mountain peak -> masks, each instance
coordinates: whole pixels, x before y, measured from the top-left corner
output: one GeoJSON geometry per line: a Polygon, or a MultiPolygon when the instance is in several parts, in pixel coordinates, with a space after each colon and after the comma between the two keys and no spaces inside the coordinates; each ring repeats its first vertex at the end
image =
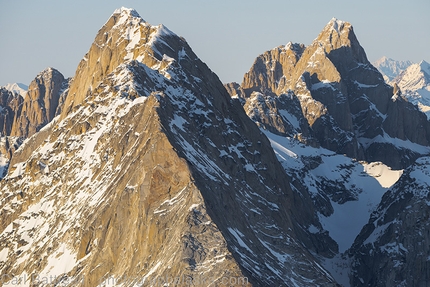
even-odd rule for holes
{"type": "Polygon", "coordinates": [[[62,113],[62,119],[74,107],[83,101],[88,92],[97,87],[105,76],[111,73],[118,67],[123,64],[128,64],[135,60],[143,64],[152,69],[163,66],[163,59],[166,59],[165,55],[169,58],[178,59],[184,46],[187,46],[186,42],[163,25],[154,26],[144,21],[139,15],[136,10],[123,7],[115,11],[105,24],[99,31],[91,47],[80,63],[77,70],[73,81],[70,87],[70,97],[66,98],[65,108],[62,113]]]}
{"type": "Polygon", "coordinates": [[[36,76],[37,78],[42,77],[44,77],[56,74],[60,74],[60,72],[56,69],[51,67],[47,67],[36,76]]]}
{"type": "Polygon", "coordinates": [[[137,11],[131,8],[128,8],[122,7],[120,8],[115,10],[114,12],[109,19],[108,24],[112,18],[113,20],[114,18],[115,24],[113,28],[124,25],[125,24],[131,26],[141,23],[146,23],[146,21],[141,17],[137,11]]]}
{"type": "Polygon", "coordinates": [[[348,22],[332,18],[329,22],[314,41],[314,44],[318,46],[323,47],[326,53],[329,53],[333,50],[337,50],[342,47],[349,47],[358,52],[361,48],[359,43],[354,33],[352,25],[348,22]]]}
{"type": "Polygon", "coordinates": [[[344,28],[349,25],[350,27],[350,23],[340,20],[334,17],[333,17],[326,26],[326,29],[333,29],[337,32],[339,33],[343,32],[344,28]]]}
{"type": "Polygon", "coordinates": [[[394,60],[386,56],[382,56],[378,61],[383,62],[389,61],[393,61],[394,60]]]}
{"type": "Polygon", "coordinates": [[[130,15],[134,17],[140,17],[139,13],[134,9],[132,8],[122,7],[117,9],[116,9],[113,14],[130,15]]]}
{"type": "MultiPolygon", "coordinates": [[[[399,74],[392,82],[396,82],[403,91],[409,91],[407,94],[410,92],[419,90],[424,89],[429,86],[430,80],[430,64],[423,60],[420,63],[412,64],[399,74]]],[[[423,92],[426,94],[428,92],[423,92]]]]}
{"type": "Polygon", "coordinates": [[[10,91],[13,92],[17,93],[23,97],[25,97],[26,92],[27,94],[28,87],[27,85],[20,83],[9,83],[5,86],[4,87],[5,89],[10,91]]]}
{"type": "MultiPolygon", "coordinates": [[[[115,19],[115,23],[112,28],[120,28],[126,27],[128,31],[125,32],[129,33],[133,28],[133,26],[137,26],[142,24],[147,27],[153,28],[158,30],[158,35],[160,36],[173,35],[177,35],[162,24],[154,26],[145,21],[139,14],[135,9],[131,8],[121,7],[122,8],[116,9],[109,20],[113,18],[115,19]]],[[[132,40],[129,36],[127,40],[132,40]]]]}
{"type": "Polygon", "coordinates": [[[426,73],[430,76],[430,64],[424,60],[422,60],[419,64],[420,68],[421,66],[422,71],[426,73]]]}
{"type": "Polygon", "coordinates": [[[285,50],[291,50],[300,54],[300,56],[305,48],[305,45],[300,43],[294,43],[290,41],[285,46],[285,50]]]}

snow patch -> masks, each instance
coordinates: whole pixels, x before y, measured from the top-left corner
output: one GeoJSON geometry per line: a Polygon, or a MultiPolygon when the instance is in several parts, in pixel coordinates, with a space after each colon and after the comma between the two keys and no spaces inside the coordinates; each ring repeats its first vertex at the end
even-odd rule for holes
{"type": "Polygon", "coordinates": [[[381,186],[385,188],[389,188],[397,182],[400,177],[403,173],[403,170],[392,170],[392,169],[381,162],[374,162],[372,163],[362,163],[362,164],[364,168],[364,172],[376,179],[380,184],[381,186]]]}
{"type": "Polygon", "coordinates": [[[379,86],[379,84],[370,85],[368,84],[364,84],[359,82],[355,80],[354,83],[356,85],[360,88],[374,88],[379,86]]]}
{"type": "Polygon", "coordinates": [[[26,162],[22,162],[15,164],[13,167],[15,168],[14,172],[10,175],[7,177],[11,179],[14,178],[21,176],[24,174],[26,162]]]}
{"type": "Polygon", "coordinates": [[[398,138],[393,138],[388,135],[389,134],[384,133],[384,135],[379,135],[371,139],[362,137],[358,138],[359,143],[365,147],[366,148],[367,148],[373,143],[382,143],[391,144],[397,148],[400,149],[407,149],[424,155],[425,154],[429,154],[430,152],[430,147],[423,146],[416,143],[414,143],[409,140],[402,140],[398,138]]]}
{"type": "Polygon", "coordinates": [[[300,130],[300,123],[297,117],[288,112],[289,111],[283,110],[279,110],[280,115],[292,125],[296,130],[300,130]]]}
{"type": "Polygon", "coordinates": [[[9,252],[9,248],[3,248],[0,252],[0,262],[6,262],[8,257],[9,252]]]}
{"type": "Polygon", "coordinates": [[[77,261],[77,255],[67,247],[65,243],[62,243],[59,247],[56,252],[51,255],[48,259],[48,264],[41,273],[41,277],[58,277],[63,274],[66,274],[73,269],[77,261]]]}
{"type": "Polygon", "coordinates": [[[315,233],[313,234],[318,233],[320,232],[319,228],[315,227],[317,226],[311,225],[308,227],[308,231],[311,233],[315,233]]]}
{"type": "Polygon", "coordinates": [[[245,243],[245,242],[241,239],[245,237],[241,232],[236,229],[230,228],[229,226],[228,230],[234,237],[239,245],[247,250],[252,254],[253,252],[245,243]]]}
{"type": "Polygon", "coordinates": [[[313,84],[311,88],[312,90],[316,90],[325,88],[330,89],[334,91],[336,90],[332,85],[332,83],[330,81],[326,80],[321,80],[323,81],[313,84]]]}

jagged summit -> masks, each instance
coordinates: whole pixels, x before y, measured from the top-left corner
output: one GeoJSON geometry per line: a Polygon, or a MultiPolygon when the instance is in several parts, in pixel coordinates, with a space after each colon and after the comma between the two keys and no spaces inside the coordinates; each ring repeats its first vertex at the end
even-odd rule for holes
{"type": "MultiPolygon", "coordinates": [[[[61,74],[58,70],[52,67],[47,67],[36,75],[35,79],[37,79],[44,80],[56,75],[61,74]]],[[[31,85],[30,83],[29,90],[31,85]]]]}
{"type": "Polygon", "coordinates": [[[293,51],[297,56],[299,58],[300,58],[302,53],[303,53],[304,49],[304,44],[298,43],[294,43],[290,41],[285,45],[285,49],[286,51],[289,50],[293,51]]]}
{"type": "Polygon", "coordinates": [[[325,39],[325,36],[329,38],[325,40],[332,41],[336,39],[332,39],[333,35],[338,34],[338,36],[341,36],[342,34],[346,34],[346,37],[353,30],[352,27],[351,23],[335,18],[332,18],[326,25],[321,32],[317,38],[317,40],[325,39]]]}
{"type": "MultiPolygon", "coordinates": [[[[332,18],[322,31],[310,46],[314,46],[323,48],[324,52],[328,54],[329,58],[331,52],[335,50],[335,56],[341,53],[352,53],[355,59],[356,60],[361,63],[368,64],[367,57],[356,36],[354,32],[353,26],[348,22],[332,18]]],[[[345,55],[340,56],[345,58],[345,55]]]]}
{"type": "Polygon", "coordinates": [[[141,18],[141,17],[137,11],[133,8],[122,7],[117,9],[116,9],[113,14],[113,15],[118,14],[122,15],[131,16],[139,18],[141,18]]]}
{"type": "Polygon", "coordinates": [[[99,31],[90,49],[79,64],[73,81],[70,87],[70,91],[60,118],[63,118],[75,107],[83,101],[88,93],[98,85],[105,76],[113,72],[118,66],[136,61],[142,63],[151,68],[156,69],[163,69],[172,62],[170,59],[179,60],[187,54],[185,51],[191,51],[185,40],[179,37],[163,25],[154,26],[144,21],[134,9],[122,8],[115,11],[106,23],[99,31]]]}
{"type": "Polygon", "coordinates": [[[347,22],[340,20],[334,17],[333,17],[326,26],[324,30],[333,28],[337,33],[340,33],[344,32],[344,28],[347,27],[351,27],[351,24],[347,22]]]}
{"type": "MultiPolygon", "coordinates": [[[[116,9],[112,15],[110,19],[114,18],[116,22],[112,28],[122,29],[121,26],[125,25],[130,27],[142,24],[149,27],[154,27],[158,28],[159,32],[156,36],[165,36],[169,35],[174,36],[178,36],[162,24],[156,25],[157,26],[152,25],[143,19],[140,15],[135,9],[131,8],[121,7],[123,8],[116,9]]],[[[133,35],[127,33],[123,36],[128,37],[128,40],[133,40],[130,36],[136,36],[137,33],[133,33],[133,35]]],[[[131,48],[133,47],[128,47],[131,48]]]]}

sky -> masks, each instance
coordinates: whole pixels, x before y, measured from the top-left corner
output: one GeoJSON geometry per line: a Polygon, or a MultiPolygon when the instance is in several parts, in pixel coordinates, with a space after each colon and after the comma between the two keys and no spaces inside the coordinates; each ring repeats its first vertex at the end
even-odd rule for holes
{"type": "Polygon", "coordinates": [[[309,45],[329,21],[334,17],[351,23],[359,41],[364,48],[370,61],[374,61],[384,56],[399,60],[410,60],[417,63],[423,60],[430,61],[430,0],[364,0],[360,1],[342,0],[309,0],[305,1],[273,0],[258,1],[252,0],[122,0],[77,0],[69,1],[47,0],[0,0],[0,85],[17,82],[28,85],[38,73],[48,67],[56,68],[66,77],[73,77],[78,64],[90,47],[98,31],[108,19],[115,9],[122,7],[135,8],[144,20],[153,25],[163,24],[177,34],[184,37],[198,56],[217,74],[224,83],[233,81],[240,82],[259,54],[290,41],[309,45]]]}

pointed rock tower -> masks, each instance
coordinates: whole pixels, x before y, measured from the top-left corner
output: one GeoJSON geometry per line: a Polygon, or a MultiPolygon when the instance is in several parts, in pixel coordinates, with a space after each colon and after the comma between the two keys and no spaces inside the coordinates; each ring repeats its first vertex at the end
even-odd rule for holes
{"type": "Polygon", "coordinates": [[[44,126],[53,120],[56,114],[61,94],[67,89],[68,82],[58,70],[52,68],[48,68],[43,71],[30,83],[28,91],[19,110],[15,116],[13,126],[10,135],[25,138],[29,137],[39,131],[44,126]]]}
{"type": "Polygon", "coordinates": [[[41,277],[28,277],[31,284],[40,285],[40,279],[52,274],[56,280],[42,285],[87,286],[103,286],[108,283],[124,286],[146,286],[158,284],[221,286],[281,286],[304,285],[336,286],[335,280],[316,262],[313,253],[325,252],[323,243],[330,238],[325,234],[315,234],[308,231],[310,225],[321,228],[308,195],[293,190],[267,139],[247,116],[240,105],[232,101],[219,79],[194,53],[185,41],[163,26],[152,26],[141,19],[135,10],[122,8],[116,11],[99,32],[88,53],[80,63],[59,117],[24,143],[14,156],[6,180],[1,182],[0,265],[0,273],[21,276],[37,273],[41,277]]]}

